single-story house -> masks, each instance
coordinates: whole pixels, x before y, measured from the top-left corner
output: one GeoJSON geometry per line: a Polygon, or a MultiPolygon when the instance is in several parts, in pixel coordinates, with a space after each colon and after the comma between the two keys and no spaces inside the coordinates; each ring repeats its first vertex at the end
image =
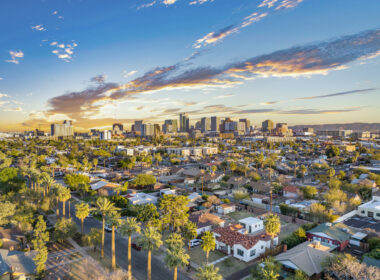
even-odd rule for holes
{"type": "Polygon", "coordinates": [[[336,224],[329,223],[320,224],[320,225],[306,232],[308,239],[312,239],[312,240],[321,242],[323,244],[328,244],[337,248],[338,252],[344,250],[347,246],[352,235],[356,233],[346,225],[342,223],[334,223],[336,224]]]}
{"type": "Polygon", "coordinates": [[[368,217],[373,218],[377,220],[380,220],[380,196],[374,195],[372,196],[372,200],[359,206],[358,207],[357,214],[360,216],[364,217],[368,217]]]}
{"type": "Polygon", "coordinates": [[[245,229],[247,229],[247,232],[250,233],[256,233],[263,230],[264,229],[264,225],[263,220],[256,218],[252,217],[249,217],[239,220],[239,223],[242,224],[245,229]]]}
{"type": "Polygon", "coordinates": [[[33,258],[35,258],[37,251],[24,252],[22,251],[11,251],[4,249],[0,249],[0,279],[3,280],[17,279],[22,280],[29,280],[38,279],[35,273],[36,267],[33,258]]]}
{"type": "Polygon", "coordinates": [[[139,193],[128,194],[127,197],[129,199],[129,203],[133,204],[134,205],[149,204],[147,203],[157,204],[157,197],[149,194],[138,192],[139,193]]]}
{"type": "Polygon", "coordinates": [[[2,242],[2,249],[9,249],[14,250],[23,249],[26,241],[26,238],[22,231],[17,228],[19,227],[13,226],[9,228],[0,227],[0,239],[2,242]]]}
{"type": "Polygon", "coordinates": [[[231,203],[226,203],[216,206],[217,213],[224,215],[228,214],[229,213],[235,212],[236,211],[236,207],[235,204],[231,203]]]}
{"type": "Polygon", "coordinates": [[[285,186],[283,189],[283,196],[287,198],[297,198],[300,194],[300,193],[299,189],[295,186],[285,186]]]}
{"type": "Polygon", "coordinates": [[[331,247],[322,245],[318,242],[312,242],[306,241],[296,246],[291,249],[276,256],[275,259],[282,264],[285,268],[293,270],[301,270],[310,277],[314,276],[319,276],[323,270],[323,266],[322,263],[329,257],[333,256],[330,252],[332,248],[331,247]]]}
{"type": "MultiPolygon", "coordinates": [[[[271,236],[264,234],[255,236],[246,234],[246,230],[241,227],[243,226],[239,225],[235,226],[220,227],[213,230],[214,235],[216,240],[216,249],[223,251],[229,255],[232,255],[236,258],[242,261],[249,262],[263,254],[267,249],[271,247],[271,236]]],[[[277,245],[278,241],[278,237],[275,237],[274,244],[277,245]]]]}
{"type": "Polygon", "coordinates": [[[194,213],[190,214],[189,218],[189,222],[190,221],[196,224],[197,228],[197,234],[199,235],[204,232],[209,231],[214,227],[223,227],[225,223],[225,221],[219,217],[215,215],[208,213],[201,213],[197,212],[199,213],[194,213]]]}

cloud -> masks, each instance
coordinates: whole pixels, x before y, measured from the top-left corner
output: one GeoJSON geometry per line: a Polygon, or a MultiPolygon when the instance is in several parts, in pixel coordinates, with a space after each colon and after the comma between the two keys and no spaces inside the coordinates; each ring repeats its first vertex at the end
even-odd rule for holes
{"type": "Polygon", "coordinates": [[[79,45],[73,41],[71,43],[67,44],[59,43],[55,41],[54,41],[49,44],[54,48],[56,48],[51,52],[56,55],[57,55],[58,58],[66,62],[70,62],[72,60],[72,56],[74,53],[74,49],[79,45]]]}
{"type": "Polygon", "coordinates": [[[206,46],[211,44],[215,44],[221,41],[225,38],[230,35],[238,32],[243,28],[247,27],[253,23],[261,20],[269,14],[267,13],[261,13],[255,12],[244,18],[242,22],[238,25],[230,25],[221,29],[220,30],[215,32],[211,32],[207,34],[203,37],[197,40],[196,41],[193,45],[194,48],[198,48],[206,46]]]}
{"type": "Polygon", "coordinates": [[[2,111],[11,112],[19,112],[23,111],[21,107],[19,105],[18,107],[8,108],[7,108],[2,111]]]}
{"type": "Polygon", "coordinates": [[[46,27],[45,29],[41,23],[40,25],[36,25],[31,27],[33,29],[37,31],[46,31],[46,27]]]}
{"type": "Polygon", "coordinates": [[[126,71],[123,72],[123,77],[125,77],[126,78],[135,74],[139,71],[136,70],[133,70],[128,72],[126,71]]]}
{"type": "Polygon", "coordinates": [[[15,64],[19,64],[19,59],[24,57],[24,53],[21,50],[17,51],[11,51],[13,50],[9,51],[10,56],[11,54],[11,59],[9,60],[5,60],[5,62],[13,63],[15,64]]]}
{"type": "Polygon", "coordinates": [[[142,110],[146,107],[142,106],[140,106],[135,109],[137,110],[142,110]]]}
{"type": "Polygon", "coordinates": [[[64,17],[60,15],[59,15],[57,10],[56,10],[51,14],[57,16],[58,19],[64,19],[64,17]]]}
{"type": "Polygon", "coordinates": [[[235,94],[224,94],[226,95],[215,96],[214,99],[222,99],[229,98],[235,96],[235,94]]]}
{"type": "Polygon", "coordinates": [[[236,115],[245,114],[260,114],[264,113],[287,115],[312,115],[331,114],[335,114],[351,112],[360,111],[360,108],[356,108],[334,109],[322,109],[324,110],[316,109],[311,109],[289,110],[282,110],[270,108],[271,109],[252,109],[236,111],[232,114],[238,114],[236,115]]]}
{"type": "Polygon", "coordinates": [[[100,74],[90,79],[91,82],[102,83],[104,83],[107,78],[107,75],[103,74],[100,74]]]}
{"type": "Polygon", "coordinates": [[[366,89],[362,89],[354,90],[339,92],[331,94],[322,95],[316,96],[304,97],[296,98],[296,100],[303,100],[316,99],[333,97],[345,95],[356,94],[364,94],[377,90],[377,88],[370,88],[366,89]]]}
{"type": "MultiPolygon", "coordinates": [[[[345,69],[353,62],[367,58],[380,51],[380,28],[323,42],[289,48],[267,54],[257,56],[244,60],[218,67],[205,66],[196,68],[186,68],[187,64],[183,62],[164,67],[157,67],[134,79],[124,84],[108,83],[102,83],[78,92],[69,92],[63,95],[55,97],[49,100],[50,109],[49,114],[62,114],[74,119],[79,119],[96,115],[107,104],[133,98],[139,94],[151,93],[162,90],[182,89],[195,88],[200,89],[221,87],[226,88],[242,83],[246,80],[258,78],[273,77],[296,77],[326,74],[330,71],[345,69]]],[[[232,108],[223,108],[228,111],[232,108]]],[[[208,113],[211,108],[206,108],[208,113]]]]}
{"type": "Polygon", "coordinates": [[[3,80],[2,76],[1,78],[0,76],[0,81],[3,80]]]}
{"type": "Polygon", "coordinates": [[[297,6],[304,1],[302,0],[282,0],[279,4],[275,9],[277,10],[282,9],[286,9],[293,8],[297,6]]]}
{"type": "Polygon", "coordinates": [[[262,7],[272,8],[275,5],[278,0],[265,0],[260,4],[257,6],[261,8],[262,7]]]}
{"type": "Polygon", "coordinates": [[[174,4],[177,0],[163,0],[163,3],[166,5],[170,5],[174,4]]]}
{"type": "Polygon", "coordinates": [[[276,104],[281,102],[279,101],[267,101],[269,102],[264,102],[260,104],[262,105],[271,105],[276,104]]]}
{"type": "Polygon", "coordinates": [[[152,6],[156,4],[156,0],[153,1],[145,4],[143,4],[137,7],[137,10],[144,8],[152,7],[152,6]]]}
{"type": "Polygon", "coordinates": [[[195,0],[190,2],[189,1],[189,5],[197,5],[197,4],[201,5],[207,2],[212,2],[215,0],[195,0]]]}
{"type": "Polygon", "coordinates": [[[2,93],[0,93],[0,98],[7,97],[9,97],[9,95],[2,93]]]}

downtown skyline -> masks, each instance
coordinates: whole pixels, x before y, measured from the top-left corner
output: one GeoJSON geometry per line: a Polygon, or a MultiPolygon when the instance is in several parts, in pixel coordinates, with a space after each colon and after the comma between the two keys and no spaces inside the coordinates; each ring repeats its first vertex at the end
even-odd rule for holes
{"type": "Polygon", "coordinates": [[[378,78],[380,74],[380,21],[378,15],[380,3],[374,0],[359,1],[277,0],[246,1],[202,0],[113,1],[112,5],[107,1],[7,1],[0,2],[0,49],[0,130],[31,130],[41,125],[46,130],[50,123],[70,119],[78,130],[110,127],[115,121],[129,125],[138,119],[148,122],[162,122],[166,119],[176,119],[181,112],[187,112],[192,120],[213,116],[250,119],[256,126],[266,119],[291,125],[306,124],[365,122],[377,122],[380,118],[380,87],[378,78]]]}

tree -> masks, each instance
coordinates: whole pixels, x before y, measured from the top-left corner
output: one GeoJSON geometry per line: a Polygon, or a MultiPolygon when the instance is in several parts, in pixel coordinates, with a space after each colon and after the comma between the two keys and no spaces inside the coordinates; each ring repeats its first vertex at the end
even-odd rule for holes
{"type": "Polygon", "coordinates": [[[141,231],[140,223],[138,222],[136,218],[132,217],[128,217],[121,225],[119,232],[124,236],[128,236],[128,280],[132,280],[132,270],[131,251],[131,238],[133,233],[140,233],[141,231]]]}
{"type": "Polygon", "coordinates": [[[214,266],[213,264],[209,265],[206,265],[202,267],[199,268],[197,273],[196,275],[196,279],[199,280],[222,280],[223,276],[218,273],[219,272],[219,268],[214,266]]]}
{"type": "Polygon", "coordinates": [[[98,163],[98,159],[96,158],[93,159],[93,164],[95,171],[96,171],[98,163]]]}
{"type": "Polygon", "coordinates": [[[209,252],[215,250],[215,248],[216,244],[214,234],[208,231],[206,232],[205,232],[201,238],[202,239],[202,243],[201,246],[204,252],[205,251],[206,253],[206,263],[208,263],[209,252]]]}
{"type": "Polygon", "coordinates": [[[42,182],[45,188],[44,189],[44,193],[47,192],[49,192],[51,187],[56,183],[54,179],[55,178],[53,178],[47,174],[43,176],[42,182]]]}
{"type": "Polygon", "coordinates": [[[167,248],[171,249],[182,248],[184,245],[184,243],[181,235],[177,233],[173,233],[169,235],[165,242],[167,244],[167,248]]]}
{"type": "Polygon", "coordinates": [[[94,252],[96,252],[96,248],[101,244],[101,236],[102,234],[101,229],[91,228],[90,233],[84,236],[83,237],[82,239],[86,245],[90,245],[94,247],[94,252]]]}
{"type": "Polygon", "coordinates": [[[264,223],[265,227],[266,233],[271,236],[271,245],[273,248],[274,244],[274,237],[279,234],[281,229],[280,217],[274,214],[269,214],[266,218],[264,223]]]}
{"type": "Polygon", "coordinates": [[[237,167],[236,163],[232,161],[232,162],[229,163],[229,167],[232,173],[233,172],[235,171],[237,167]]]}
{"type": "Polygon", "coordinates": [[[71,197],[70,189],[62,186],[58,190],[58,195],[59,201],[61,201],[63,206],[62,207],[62,216],[65,217],[66,217],[65,207],[66,201],[70,199],[71,197]]]}
{"type": "Polygon", "coordinates": [[[81,233],[83,236],[84,230],[83,228],[84,220],[87,216],[88,218],[89,212],[90,214],[90,209],[88,204],[83,202],[83,203],[78,204],[74,207],[76,207],[76,213],[75,211],[76,216],[81,222],[81,233]]]}
{"type": "Polygon", "coordinates": [[[154,185],[156,182],[156,177],[154,175],[148,174],[138,174],[136,178],[134,179],[133,184],[137,186],[145,186],[154,185]]]}
{"type": "Polygon", "coordinates": [[[300,171],[302,176],[302,182],[304,182],[304,177],[307,171],[307,167],[305,165],[301,165],[299,168],[300,171]]]}
{"type": "Polygon", "coordinates": [[[211,167],[212,173],[214,175],[217,169],[217,166],[214,165],[211,167]]]}
{"type": "Polygon", "coordinates": [[[338,147],[331,145],[326,148],[326,154],[328,158],[332,158],[340,155],[340,151],[338,147]]]}
{"type": "Polygon", "coordinates": [[[157,165],[157,167],[162,160],[162,157],[160,153],[156,153],[155,155],[154,153],[154,158],[157,165]]]}
{"type": "Polygon", "coordinates": [[[77,231],[76,223],[72,221],[72,219],[61,218],[56,222],[54,231],[53,236],[56,241],[61,243],[69,238],[73,237],[77,231]]]}
{"type": "Polygon", "coordinates": [[[304,198],[308,199],[312,199],[313,198],[317,195],[318,191],[317,191],[316,187],[311,186],[307,186],[305,187],[300,187],[301,192],[302,191],[304,198]]]}
{"type": "Polygon", "coordinates": [[[169,225],[173,231],[178,229],[186,224],[189,215],[188,213],[189,209],[187,206],[190,200],[186,197],[181,195],[177,196],[173,195],[164,195],[160,202],[159,208],[161,213],[161,219],[163,223],[169,225]]]}
{"type": "Polygon", "coordinates": [[[188,248],[190,251],[191,246],[190,245],[190,241],[195,238],[197,237],[197,227],[195,223],[188,221],[184,226],[182,230],[183,235],[186,241],[187,239],[188,243],[188,248]]]}
{"type": "Polygon", "coordinates": [[[335,174],[335,169],[333,168],[329,168],[328,171],[328,175],[330,179],[330,184],[331,182],[331,181],[335,174]]]}
{"type": "Polygon", "coordinates": [[[345,192],[339,189],[331,189],[327,192],[329,193],[326,193],[325,198],[328,204],[331,205],[332,205],[334,201],[343,202],[347,201],[347,196],[345,192]]]}
{"type": "Polygon", "coordinates": [[[32,241],[34,249],[37,251],[37,254],[33,260],[35,261],[37,274],[41,275],[45,270],[45,266],[48,256],[48,250],[46,244],[49,240],[49,232],[46,231],[46,224],[43,218],[44,217],[40,215],[34,228],[33,235],[33,239],[32,241]]]}
{"type": "Polygon", "coordinates": [[[157,219],[159,216],[159,212],[158,214],[157,207],[153,204],[145,204],[137,206],[137,219],[142,222],[146,222],[153,219],[157,219]]]}
{"type": "Polygon", "coordinates": [[[173,248],[168,248],[166,251],[166,255],[164,260],[166,265],[170,268],[172,268],[174,272],[173,275],[173,280],[177,280],[177,270],[178,266],[184,266],[189,264],[189,260],[190,256],[186,253],[183,247],[177,247],[173,248]]]}
{"type": "Polygon", "coordinates": [[[4,201],[6,202],[0,202],[0,225],[3,225],[8,223],[9,221],[9,217],[11,217],[15,214],[16,206],[16,205],[8,201],[4,201]]]}
{"type": "Polygon", "coordinates": [[[154,250],[159,248],[162,244],[163,243],[161,239],[162,237],[161,235],[155,228],[151,227],[147,227],[143,232],[139,239],[139,243],[144,250],[148,250],[147,271],[147,280],[151,280],[151,252],[154,250]]]}
{"type": "Polygon", "coordinates": [[[272,257],[267,257],[258,267],[257,275],[259,279],[270,280],[275,280],[279,278],[279,273],[281,270],[281,264],[280,264],[272,257]]]}
{"type": "Polygon", "coordinates": [[[111,246],[112,256],[112,269],[115,269],[116,267],[116,263],[115,244],[115,228],[117,228],[121,223],[121,218],[119,213],[115,211],[111,211],[113,212],[108,213],[107,218],[107,223],[111,226],[112,230],[111,246]]]}
{"type": "Polygon", "coordinates": [[[99,197],[96,202],[97,210],[102,216],[102,237],[101,256],[103,259],[104,255],[104,249],[105,229],[105,222],[106,216],[110,213],[118,210],[119,209],[115,207],[113,203],[112,203],[105,197],[99,197]]]}

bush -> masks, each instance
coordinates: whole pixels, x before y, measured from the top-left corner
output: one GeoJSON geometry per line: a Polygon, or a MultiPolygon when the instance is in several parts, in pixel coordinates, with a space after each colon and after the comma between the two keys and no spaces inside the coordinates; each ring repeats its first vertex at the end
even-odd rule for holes
{"type": "Polygon", "coordinates": [[[368,241],[369,245],[369,249],[372,250],[376,248],[380,248],[380,238],[378,237],[372,237],[374,238],[370,238],[368,241]]]}

